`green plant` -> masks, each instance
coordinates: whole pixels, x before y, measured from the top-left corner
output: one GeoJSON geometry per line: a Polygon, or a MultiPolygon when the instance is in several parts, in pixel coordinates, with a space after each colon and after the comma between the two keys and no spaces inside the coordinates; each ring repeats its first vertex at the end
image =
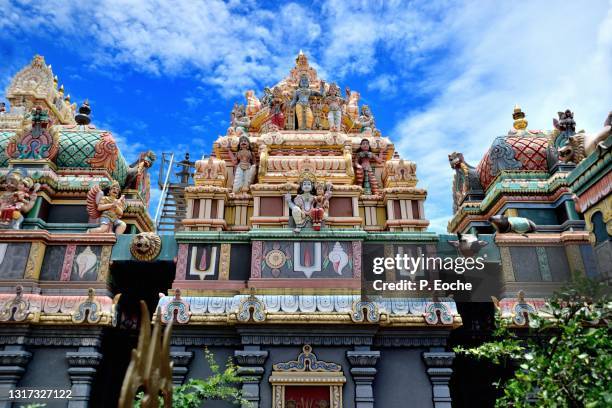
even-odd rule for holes
{"type": "Polygon", "coordinates": [[[571,285],[554,294],[547,303],[547,316],[529,315],[529,336],[519,336],[497,315],[498,326],[494,334],[495,340],[470,349],[454,348],[457,353],[491,361],[496,364],[515,365],[516,369],[512,378],[496,385],[503,389],[503,396],[497,400],[496,407],[531,407],[570,408],[579,407],[592,408],[612,406],[612,342],[611,331],[612,303],[605,292],[607,288],[596,282],[583,278],[575,278],[571,285]]]}
{"type": "MultiPolygon", "coordinates": [[[[211,375],[205,379],[196,379],[192,378],[185,384],[174,388],[172,398],[172,408],[198,408],[206,405],[204,401],[213,400],[220,400],[233,403],[239,405],[250,407],[251,403],[243,397],[242,392],[237,386],[245,380],[237,375],[237,368],[233,363],[230,358],[222,371],[216,362],[213,353],[205,349],[204,354],[211,370],[211,375]]],[[[134,407],[140,407],[140,400],[143,394],[139,394],[135,402],[134,407]]],[[[161,399],[160,400],[160,406],[163,406],[161,399]]]]}

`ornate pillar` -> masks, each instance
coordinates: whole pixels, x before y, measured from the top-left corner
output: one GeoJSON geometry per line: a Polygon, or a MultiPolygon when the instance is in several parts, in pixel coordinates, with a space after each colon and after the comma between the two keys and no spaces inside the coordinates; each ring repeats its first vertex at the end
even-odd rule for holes
{"type": "Polygon", "coordinates": [[[260,346],[245,346],[243,350],[236,350],[234,353],[238,366],[237,374],[242,377],[245,377],[245,381],[242,384],[242,389],[243,397],[250,402],[253,408],[260,408],[260,383],[265,370],[263,366],[269,354],[268,351],[260,350],[260,346]]]}
{"type": "Polygon", "coordinates": [[[355,383],[355,408],[373,408],[375,399],[372,386],[377,372],[375,366],[380,356],[380,351],[373,351],[368,347],[355,347],[355,351],[347,351],[346,355],[351,367],[350,371],[355,383]]]}
{"type": "Polygon", "coordinates": [[[452,374],[452,369],[451,367],[456,353],[451,352],[439,351],[433,348],[432,351],[423,353],[423,359],[427,367],[427,373],[432,384],[432,388],[434,408],[451,408],[451,399],[449,385],[449,381],[452,374]]]}
{"type": "Polygon", "coordinates": [[[9,346],[6,346],[4,350],[0,351],[0,408],[8,408],[12,406],[12,402],[9,399],[9,391],[15,389],[22,376],[26,372],[26,367],[31,358],[32,354],[24,349],[24,345],[13,345],[9,346]]]}
{"type": "Polygon", "coordinates": [[[79,347],[78,351],[74,352],[67,352],[66,357],[69,367],[68,372],[72,385],[72,396],[68,403],[68,408],[88,408],[92,383],[98,367],[102,359],[102,354],[98,352],[98,347],[79,347]]]}
{"type": "Polygon", "coordinates": [[[193,358],[194,352],[186,351],[186,347],[182,346],[172,346],[170,353],[170,357],[173,363],[172,371],[173,383],[174,386],[179,386],[183,384],[189,369],[189,364],[193,358]]]}

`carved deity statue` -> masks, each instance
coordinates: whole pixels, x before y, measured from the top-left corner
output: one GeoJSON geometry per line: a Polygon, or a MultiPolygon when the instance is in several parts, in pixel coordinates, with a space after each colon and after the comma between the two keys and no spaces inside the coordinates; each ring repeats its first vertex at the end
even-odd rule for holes
{"type": "Polygon", "coordinates": [[[285,193],[285,199],[291,211],[290,225],[294,227],[294,232],[300,232],[303,227],[311,227],[316,231],[320,230],[322,222],[326,219],[326,210],[329,206],[329,199],[331,196],[331,187],[329,184],[326,191],[320,190],[321,196],[313,195],[313,188],[316,184],[316,178],[314,174],[309,171],[305,171],[300,175],[298,193],[292,201],[290,192],[285,193]]]}
{"type": "Polygon", "coordinates": [[[371,133],[375,127],[375,120],[368,105],[363,105],[361,109],[361,114],[358,119],[358,123],[360,127],[362,133],[371,133]]]}
{"type": "Polygon", "coordinates": [[[250,126],[250,120],[248,115],[247,115],[245,106],[240,104],[235,104],[232,110],[231,115],[230,126],[227,133],[229,135],[236,135],[238,136],[242,135],[247,134],[250,126]]]}
{"type": "Polygon", "coordinates": [[[284,129],[285,125],[284,105],[285,103],[281,87],[275,87],[272,92],[270,102],[270,122],[272,126],[273,130],[280,130],[284,129]]]}
{"type": "Polygon", "coordinates": [[[255,177],[256,168],[248,137],[243,135],[239,139],[239,148],[238,152],[234,154],[229,148],[228,153],[231,160],[236,167],[233,185],[233,193],[244,192],[248,192],[250,186],[253,182],[255,177]]]}
{"type": "Polygon", "coordinates": [[[347,102],[345,106],[345,113],[353,122],[357,122],[359,114],[359,110],[358,105],[360,94],[356,91],[351,91],[349,87],[346,87],[345,90],[347,102]]]}
{"type": "Polygon", "coordinates": [[[315,185],[315,190],[316,194],[315,199],[315,204],[316,208],[323,208],[323,221],[327,218],[329,214],[329,202],[331,195],[332,184],[330,183],[317,182],[315,185]]]}
{"type": "MultiPolygon", "coordinates": [[[[341,126],[342,112],[343,107],[346,103],[345,99],[340,96],[340,90],[336,84],[331,83],[328,90],[323,92],[323,97],[324,103],[328,106],[329,110],[328,115],[328,120],[330,131],[337,131],[341,130],[341,126]]],[[[322,84],[322,88],[324,89],[322,84]]]]}
{"type": "Polygon", "coordinates": [[[34,206],[37,196],[37,192],[40,186],[38,183],[34,183],[30,177],[24,177],[19,170],[13,170],[6,176],[5,187],[5,191],[0,194],[0,229],[19,229],[24,218],[23,214],[27,214],[34,206]]]}
{"type": "Polygon", "coordinates": [[[372,160],[378,163],[382,162],[383,149],[382,148],[377,156],[373,154],[370,149],[370,144],[368,139],[363,139],[360,144],[360,148],[354,158],[355,164],[356,183],[364,188],[364,194],[368,195],[372,194],[377,195],[379,191],[378,184],[375,174],[370,162],[372,160]]]}
{"type": "Polygon", "coordinates": [[[114,232],[118,235],[124,233],[126,229],[126,223],[121,220],[126,207],[125,196],[121,194],[120,186],[117,181],[113,181],[111,185],[106,187],[101,187],[100,185],[96,185],[89,190],[87,197],[87,209],[91,219],[97,220],[101,226],[88,230],[88,232],[95,233],[105,233],[114,232]]]}
{"type": "Polygon", "coordinates": [[[297,88],[295,91],[291,104],[295,109],[298,125],[298,129],[303,130],[312,129],[314,120],[314,116],[310,104],[310,98],[313,96],[322,96],[322,92],[313,91],[309,87],[309,80],[306,75],[302,75],[297,88]]]}
{"type": "Polygon", "coordinates": [[[245,97],[247,101],[246,111],[245,112],[248,117],[252,117],[256,115],[258,113],[261,108],[261,103],[259,99],[255,96],[255,92],[252,90],[247,90],[245,94],[245,97]]]}

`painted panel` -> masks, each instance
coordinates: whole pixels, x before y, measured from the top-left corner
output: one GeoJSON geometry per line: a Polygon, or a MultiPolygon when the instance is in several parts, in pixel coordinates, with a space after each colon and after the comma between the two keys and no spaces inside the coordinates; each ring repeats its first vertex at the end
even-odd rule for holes
{"type": "Polygon", "coordinates": [[[31,243],[0,243],[0,280],[7,280],[22,279],[23,277],[31,246],[31,243]]]}
{"type": "Polygon", "coordinates": [[[281,242],[265,241],[263,245],[261,264],[261,278],[296,278],[300,279],[321,278],[353,278],[354,263],[352,243],[332,241],[320,242],[309,241],[301,242],[281,242]]]}
{"type": "Polygon", "coordinates": [[[66,246],[62,245],[53,245],[46,248],[45,254],[41,269],[40,280],[53,281],[59,281],[64,261],[64,257],[66,252],[66,246]]]}
{"type": "Polygon", "coordinates": [[[98,271],[100,267],[100,256],[102,247],[98,246],[80,245],[76,247],[74,259],[72,263],[70,278],[70,281],[96,281],[97,279],[98,271]]]}

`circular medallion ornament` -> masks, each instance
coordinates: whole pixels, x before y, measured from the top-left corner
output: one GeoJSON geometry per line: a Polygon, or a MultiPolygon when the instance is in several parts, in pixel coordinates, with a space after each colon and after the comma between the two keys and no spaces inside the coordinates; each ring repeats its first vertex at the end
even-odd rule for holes
{"type": "Polygon", "coordinates": [[[267,266],[272,269],[278,269],[282,267],[286,262],[287,258],[285,253],[281,250],[277,249],[271,249],[265,256],[265,261],[267,266]]]}
{"type": "Polygon", "coordinates": [[[152,232],[143,232],[134,236],[131,242],[130,251],[133,257],[140,261],[150,261],[156,258],[161,251],[161,238],[156,234],[152,232]]]}

